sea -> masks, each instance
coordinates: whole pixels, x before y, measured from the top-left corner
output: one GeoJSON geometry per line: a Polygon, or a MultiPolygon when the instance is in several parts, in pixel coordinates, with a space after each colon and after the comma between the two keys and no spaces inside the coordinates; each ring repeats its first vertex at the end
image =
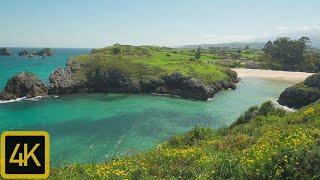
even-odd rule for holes
{"type": "MultiPolygon", "coordinates": [[[[206,102],[154,95],[145,95],[98,93],[51,96],[31,99],[22,99],[11,102],[0,102],[0,132],[15,130],[44,130],[50,134],[50,155],[51,164],[55,167],[73,163],[92,163],[108,161],[115,157],[146,151],[174,135],[183,134],[196,126],[209,127],[216,129],[227,126],[236,120],[238,116],[250,107],[270,100],[275,102],[282,91],[292,83],[246,77],[241,79],[236,90],[227,90],[220,92],[212,99],[206,102]]],[[[53,49],[55,55],[51,57],[42,57],[30,58],[17,56],[18,51],[22,48],[10,48],[15,56],[0,56],[0,90],[4,88],[8,79],[21,72],[28,71],[35,74],[47,84],[49,75],[56,67],[64,67],[68,58],[82,54],[89,54],[92,49],[53,49]]],[[[36,50],[31,48],[22,49],[36,50]]]]}

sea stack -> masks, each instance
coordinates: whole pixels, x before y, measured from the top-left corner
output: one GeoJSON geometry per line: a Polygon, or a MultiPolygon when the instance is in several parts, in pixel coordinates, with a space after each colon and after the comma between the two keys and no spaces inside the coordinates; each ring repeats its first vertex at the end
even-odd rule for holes
{"type": "Polygon", "coordinates": [[[12,55],[11,51],[7,48],[0,48],[0,56],[8,56],[12,55]]]}
{"type": "Polygon", "coordinates": [[[298,108],[308,105],[320,99],[320,73],[319,73],[309,76],[303,83],[297,84],[288,88],[283,92],[281,94],[278,101],[280,105],[284,105],[289,107],[298,108]]]}
{"type": "Polygon", "coordinates": [[[39,96],[44,96],[48,95],[48,89],[46,85],[39,79],[33,74],[28,72],[23,72],[13,77],[7,82],[6,86],[2,92],[0,94],[0,100],[10,100],[19,98],[24,97],[31,98],[39,96]]]}

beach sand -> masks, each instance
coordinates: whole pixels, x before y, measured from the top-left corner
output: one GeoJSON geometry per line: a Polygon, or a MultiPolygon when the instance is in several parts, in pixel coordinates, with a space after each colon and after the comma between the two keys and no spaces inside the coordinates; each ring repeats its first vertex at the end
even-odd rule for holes
{"type": "Polygon", "coordinates": [[[258,69],[254,69],[236,68],[231,69],[237,72],[239,77],[254,77],[258,78],[274,80],[279,81],[284,81],[294,83],[298,83],[302,82],[309,76],[313,74],[313,73],[298,72],[280,71],[270,70],[258,69]]]}

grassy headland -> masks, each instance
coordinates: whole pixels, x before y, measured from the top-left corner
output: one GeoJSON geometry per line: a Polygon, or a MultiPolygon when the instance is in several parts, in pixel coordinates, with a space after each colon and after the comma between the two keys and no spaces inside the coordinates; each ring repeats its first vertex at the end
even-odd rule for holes
{"type": "MultiPolygon", "coordinates": [[[[186,76],[201,80],[206,83],[212,83],[224,80],[228,80],[228,75],[225,73],[226,69],[218,66],[205,63],[206,60],[214,60],[214,57],[204,53],[199,60],[194,59],[194,52],[191,50],[183,50],[163,47],[143,46],[135,46],[114,44],[116,45],[100,49],[94,50],[93,49],[92,54],[76,57],[71,60],[87,65],[86,73],[91,73],[90,71],[99,67],[106,70],[113,68],[119,69],[129,75],[134,77],[153,76],[162,76],[171,74],[175,72],[179,72],[186,76]]],[[[83,73],[82,71],[77,73],[83,73]]]]}
{"type": "Polygon", "coordinates": [[[139,46],[121,45],[117,44],[112,46],[100,49],[92,50],[92,54],[69,58],[66,69],[58,69],[51,74],[50,79],[49,92],[52,94],[61,94],[81,92],[100,92],[123,93],[152,93],[178,95],[178,96],[189,99],[206,100],[221,90],[230,88],[235,89],[235,84],[237,81],[237,73],[227,68],[208,63],[208,59],[213,58],[204,53],[196,57],[194,50],[189,50],[149,46],[139,46]]]}

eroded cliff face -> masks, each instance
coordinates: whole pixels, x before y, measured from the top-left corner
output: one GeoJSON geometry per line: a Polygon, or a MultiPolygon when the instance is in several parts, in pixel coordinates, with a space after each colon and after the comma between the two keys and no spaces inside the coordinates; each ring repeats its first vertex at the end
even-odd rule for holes
{"type": "Polygon", "coordinates": [[[11,78],[7,83],[4,89],[0,94],[0,99],[3,100],[8,100],[15,99],[23,97],[31,98],[39,96],[44,96],[48,95],[48,89],[46,85],[34,75],[30,73],[26,72],[23,72],[11,78]]]}
{"type": "Polygon", "coordinates": [[[298,108],[308,105],[320,99],[320,73],[309,76],[303,83],[302,83],[292,86],[288,88],[283,92],[281,94],[278,101],[280,105],[284,105],[289,107],[298,108]]]}
{"type": "Polygon", "coordinates": [[[7,48],[0,48],[0,56],[8,56],[12,55],[11,51],[7,48]]]}
{"type": "Polygon", "coordinates": [[[79,73],[79,71],[83,71],[85,65],[70,59],[65,68],[58,68],[50,75],[49,94],[64,94],[80,92],[99,92],[122,93],[150,93],[167,94],[176,95],[188,99],[202,100],[205,101],[214,96],[219,91],[225,89],[235,89],[238,81],[237,74],[231,70],[226,73],[230,76],[229,81],[222,81],[211,84],[205,84],[199,80],[187,77],[178,72],[175,72],[169,75],[157,77],[145,75],[139,78],[128,76],[116,68],[108,71],[97,69],[96,68],[94,76],[86,77],[85,72],[79,73]],[[79,78],[80,74],[86,78],[79,78]]]}

